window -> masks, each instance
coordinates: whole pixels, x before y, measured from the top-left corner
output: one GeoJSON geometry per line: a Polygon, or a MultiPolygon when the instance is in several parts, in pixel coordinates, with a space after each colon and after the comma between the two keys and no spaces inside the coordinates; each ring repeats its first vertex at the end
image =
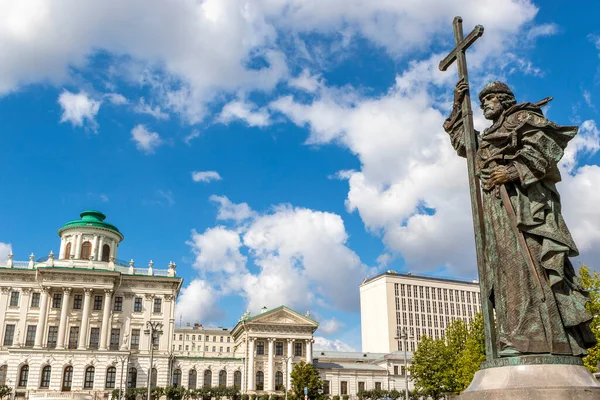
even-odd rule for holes
{"type": "Polygon", "coordinates": [[[80,259],[87,260],[88,260],[91,254],[91,243],[88,241],[86,241],[82,243],[81,248],[81,252],[80,259]]]}
{"type": "Polygon", "coordinates": [[[7,367],[7,365],[4,365],[0,366],[0,385],[6,385],[7,367]]]}
{"type": "Polygon", "coordinates": [[[230,350],[230,347],[227,347],[227,351],[229,354],[230,350]]]}
{"type": "Polygon", "coordinates": [[[283,354],[283,342],[276,342],[275,345],[275,355],[280,356],[284,355],[283,354]]]}
{"type": "Polygon", "coordinates": [[[330,381],[326,380],[324,380],[323,383],[323,394],[327,394],[326,395],[330,394],[330,381]]]}
{"type": "Polygon", "coordinates": [[[142,312],[143,310],[143,299],[140,297],[136,297],[134,301],[134,312],[142,312]]]}
{"type": "Polygon", "coordinates": [[[303,343],[298,342],[294,343],[294,356],[302,356],[302,344],[303,343]]]}
{"type": "Polygon", "coordinates": [[[73,309],[76,310],[78,310],[82,308],[82,300],[83,296],[79,294],[75,294],[77,295],[74,295],[73,305],[73,309]]]}
{"type": "Polygon", "coordinates": [[[359,394],[360,392],[364,392],[365,390],[365,382],[358,382],[358,390],[359,394]]]}
{"type": "Polygon", "coordinates": [[[110,261],[109,260],[110,254],[110,247],[108,244],[104,244],[102,248],[101,259],[101,261],[106,262],[110,261]]]}
{"type": "Polygon", "coordinates": [[[398,366],[395,366],[393,367],[394,375],[398,375],[398,366]]]}
{"type": "Polygon", "coordinates": [[[154,300],[153,313],[161,313],[162,299],[160,298],[155,298],[154,300]]]}
{"type": "Polygon", "coordinates": [[[119,349],[120,335],[120,329],[118,328],[112,328],[111,330],[110,343],[110,350],[117,350],[119,349]]]}
{"type": "Polygon", "coordinates": [[[213,336],[213,342],[216,342],[217,341],[216,336],[213,336]]]}
{"type": "Polygon", "coordinates": [[[52,308],[55,309],[59,309],[61,306],[62,298],[62,294],[60,293],[54,293],[53,295],[52,304],[52,308]]]}
{"type": "Polygon", "coordinates": [[[130,367],[128,371],[127,383],[127,387],[130,388],[136,388],[137,386],[137,369],[134,367],[130,367]]]}
{"type": "Polygon", "coordinates": [[[203,386],[206,387],[211,387],[212,379],[212,374],[211,370],[208,370],[208,369],[204,371],[204,377],[203,386]]]}
{"type": "Polygon", "coordinates": [[[220,346],[219,348],[219,352],[222,353],[223,351],[223,346],[220,346]]]}
{"type": "Polygon", "coordinates": [[[157,386],[157,372],[156,368],[152,368],[151,373],[151,388],[153,388],[157,386]]]}
{"type": "Polygon", "coordinates": [[[264,341],[257,341],[256,350],[256,355],[264,355],[264,341]]]}
{"type": "Polygon", "coordinates": [[[175,369],[173,373],[172,380],[172,386],[177,387],[181,386],[182,373],[180,369],[175,369]]]}
{"type": "Polygon", "coordinates": [[[100,328],[91,328],[90,333],[89,348],[92,349],[98,349],[99,339],[100,328]]]}
{"type": "Polygon", "coordinates": [[[195,389],[196,389],[197,381],[197,372],[195,369],[191,369],[188,374],[188,389],[192,390],[195,389]]]}
{"type": "Polygon", "coordinates": [[[34,292],[32,293],[31,302],[31,308],[39,308],[40,298],[40,293],[38,292],[34,292]]]}
{"type": "Polygon", "coordinates": [[[115,297],[113,311],[117,312],[121,312],[122,310],[123,301],[123,297],[118,296],[120,297],[115,297]]]}
{"type": "Polygon", "coordinates": [[[79,327],[77,326],[72,326],[71,328],[70,326],[69,337],[68,348],[71,349],[75,349],[78,347],[79,327]]]}
{"type": "Polygon", "coordinates": [[[212,346],[212,352],[216,352],[216,346],[212,346]]]}
{"type": "Polygon", "coordinates": [[[209,351],[209,347],[207,346],[205,346],[205,351],[208,352],[209,351]]]}
{"type": "Polygon", "coordinates": [[[283,374],[281,371],[277,371],[275,374],[275,390],[283,390],[283,374]]]}
{"type": "Polygon", "coordinates": [[[34,345],[35,341],[37,326],[35,325],[29,325],[27,328],[26,338],[25,345],[27,347],[31,347],[34,345]]]}
{"type": "Polygon", "coordinates": [[[131,334],[131,342],[130,349],[133,350],[139,350],[140,338],[140,329],[132,329],[131,334]]]}
{"type": "Polygon", "coordinates": [[[233,386],[239,389],[241,388],[241,372],[239,371],[235,371],[234,374],[234,379],[233,386]]]}
{"type": "Polygon", "coordinates": [[[22,366],[19,374],[18,387],[22,388],[27,387],[29,369],[29,365],[26,365],[22,366]]]}
{"type": "MultiPolygon", "coordinates": [[[[340,393],[343,395],[347,395],[348,393],[348,385],[347,381],[341,381],[340,384],[340,393]]],[[[415,288],[416,290],[416,287],[415,288]]]]}
{"type": "Polygon", "coordinates": [[[58,327],[59,326],[50,326],[48,331],[47,346],[49,348],[56,348],[57,343],[58,327]]]}
{"type": "Polygon", "coordinates": [[[205,338],[206,341],[208,342],[210,338],[210,336],[208,335],[206,335],[205,338]]]}
{"type": "Polygon", "coordinates": [[[230,342],[231,337],[227,337],[227,343],[231,343],[230,342]]]}
{"type": "Polygon", "coordinates": [[[90,366],[86,368],[84,378],[84,389],[93,389],[94,382],[95,368],[92,366],[90,366]]]}
{"type": "Polygon", "coordinates": [[[66,245],[63,257],[63,259],[68,259],[70,258],[71,250],[72,247],[70,242],[66,245]]]}
{"type": "Polygon", "coordinates": [[[6,326],[3,345],[6,346],[12,346],[13,344],[14,337],[15,325],[11,324],[6,326]]]}
{"type": "Polygon", "coordinates": [[[63,372],[62,387],[62,391],[71,391],[72,383],[73,367],[71,366],[66,366],[63,372]]]}
{"type": "Polygon", "coordinates": [[[192,335],[192,341],[195,341],[196,339],[195,335],[192,335]]]}
{"type": "Polygon", "coordinates": [[[264,373],[261,371],[257,371],[256,374],[256,390],[264,390],[264,373]]]}
{"type": "Polygon", "coordinates": [[[380,382],[375,382],[375,390],[381,390],[382,388],[382,383],[380,382]]]}
{"type": "Polygon", "coordinates": [[[219,384],[218,382],[219,387],[226,387],[227,381],[227,373],[225,370],[221,370],[219,373],[219,384]]]}
{"type": "Polygon", "coordinates": [[[19,303],[19,292],[17,291],[12,291],[11,293],[9,306],[12,307],[18,307],[19,303]]]}
{"type": "Polygon", "coordinates": [[[224,340],[223,336],[220,336],[220,342],[223,342],[224,340]]]}
{"type": "Polygon", "coordinates": [[[47,365],[43,367],[41,374],[40,384],[40,388],[49,388],[51,373],[51,366],[47,365]]]}

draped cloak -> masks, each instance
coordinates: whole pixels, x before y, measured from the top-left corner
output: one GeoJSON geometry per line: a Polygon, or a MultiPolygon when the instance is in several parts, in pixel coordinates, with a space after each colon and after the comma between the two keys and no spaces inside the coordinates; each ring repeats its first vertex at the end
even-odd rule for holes
{"type": "MultiPolygon", "coordinates": [[[[547,99],[537,103],[521,103],[508,108],[494,124],[479,135],[476,162],[478,176],[489,174],[495,165],[513,165],[518,173],[518,178],[505,184],[516,216],[518,229],[524,237],[535,264],[539,281],[524,259],[497,188],[482,186],[483,210],[485,222],[485,278],[483,295],[491,299],[495,309],[498,351],[507,353],[554,354],[583,356],[596,340],[589,326],[592,316],[584,309],[589,297],[583,288],[568,257],[578,256],[578,251],[561,213],[560,197],[555,184],[561,180],[558,164],[568,143],[577,133],[577,127],[557,125],[544,117],[540,107],[550,101],[547,99]]],[[[460,110],[456,107],[444,125],[459,156],[466,157],[463,136],[464,132],[460,110]]]]}

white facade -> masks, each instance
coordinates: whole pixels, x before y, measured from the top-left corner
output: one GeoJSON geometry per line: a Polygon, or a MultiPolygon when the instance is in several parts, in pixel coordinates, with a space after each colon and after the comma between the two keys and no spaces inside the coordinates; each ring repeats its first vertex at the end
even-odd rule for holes
{"type": "Polygon", "coordinates": [[[387,353],[404,350],[405,342],[408,351],[414,351],[422,336],[426,335],[435,338],[442,338],[445,334],[445,329],[454,319],[461,319],[468,323],[475,314],[481,311],[481,303],[478,283],[422,277],[409,274],[400,274],[393,271],[387,272],[366,280],[360,286],[362,350],[366,352],[387,353]],[[408,338],[407,342],[397,338],[406,327],[408,338]]]}

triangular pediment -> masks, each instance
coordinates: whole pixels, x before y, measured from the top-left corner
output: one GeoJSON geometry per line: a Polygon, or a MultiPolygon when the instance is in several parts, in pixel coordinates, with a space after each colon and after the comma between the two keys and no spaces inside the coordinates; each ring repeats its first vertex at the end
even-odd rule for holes
{"type": "Polygon", "coordinates": [[[284,306],[282,306],[275,309],[270,310],[249,319],[249,322],[253,324],[293,325],[305,325],[317,327],[318,323],[310,318],[300,314],[295,311],[284,306]]]}

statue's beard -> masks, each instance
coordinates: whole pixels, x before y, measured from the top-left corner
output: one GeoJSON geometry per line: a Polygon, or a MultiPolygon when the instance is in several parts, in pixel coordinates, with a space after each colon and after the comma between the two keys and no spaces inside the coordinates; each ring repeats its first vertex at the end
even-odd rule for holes
{"type": "Polygon", "coordinates": [[[489,120],[496,120],[502,113],[503,109],[502,107],[498,107],[496,108],[490,108],[484,109],[484,117],[489,120]]]}

